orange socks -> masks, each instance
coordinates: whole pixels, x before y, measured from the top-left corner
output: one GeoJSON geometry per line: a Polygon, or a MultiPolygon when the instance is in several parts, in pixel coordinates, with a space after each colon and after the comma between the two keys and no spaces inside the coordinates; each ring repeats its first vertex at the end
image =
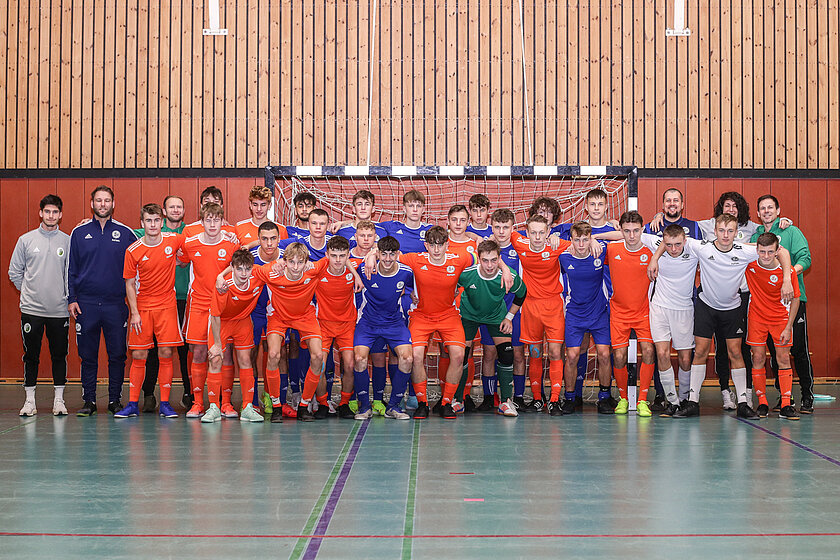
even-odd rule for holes
{"type": "Polygon", "coordinates": [[[541,358],[531,358],[529,362],[528,372],[530,384],[534,400],[542,400],[543,370],[543,362],[541,358]]]}
{"type": "Polygon", "coordinates": [[[427,388],[426,380],[422,382],[412,382],[412,386],[413,386],[418,403],[427,403],[427,396],[426,392],[427,388]]]}
{"type": "Polygon", "coordinates": [[[616,380],[616,384],[619,390],[620,397],[626,399],[628,392],[628,373],[626,365],[622,368],[614,367],[613,370],[614,376],[616,380]]]}
{"type": "Polygon", "coordinates": [[[550,401],[554,402],[558,402],[562,394],[563,386],[564,364],[563,360],[550,360],[549,365],[549,373],[551,385],[550,401]]]}
{"type": "Polygon", "coordinates": [[[301,396],[301,405],[308,405],[315,394],[320,379],[320,375],[315,373],[310,369],[308,369],[306,375],[304,385],[301,396]]]}
{"type": "Polygon", "coordinates": [[[168,402],[170,398],[170,394],[173,377],[173,359],[171,356],[168,358],[159,358],[159,374],[160,396],[162,402],[168,402]]]}
{"type": "Polygon", "coordinates": [[[438,361],[438,379],[441,384],[445,383],[447,378],[448,370],[450,364],[450,360],[448,356],[440,355],[438,361]]]}
{"type": "MultiPolygon", "coordinates": [[[[640,383],[639,390],[639,401],[647,401],[649,388],[652,382],[654,374],[654,364],[641,363],[639,370],[640,383]]],[[[627,382],[627,376],[625,373],[625,385],[627,382]]]]}
{"type": "Polygon", "coordinates": [[[347,404],[349,404],[350,400],[351,395],[352,397],[352,392],[347,392],[341,391],[339,406],[347,404]]]}
{"type": "Polygon", "coordinates": [[[265,377],[265,384],[270,397],[273,399],[279,399],[281,379],[279,369],[274,369],[272,370],[266,370],[265,377]]]}
{"type": "Polygon", "coordinates": [[[242,407],[244,408],[247,404],[252,403],[255,386],[254,372],[253,368],[240,368],[239,374],[240,378],[240,384],[242,395],[242,407]]]}
{"type": "Polygon", "coordinates": [[[194,403],[203,407],[203,396],[204,388],[207,376],[207,363],[196,363],[192,362],[190,369],[190,378],[194,399],[194,403]]]}
{"type": "Polygon", "coordinates": [[[208,396],[209,403],[218,406],[220,405],[221,392],[222,388],[222,373],[210,371],[208,370],[207,376],[208,396]]]}
{"type": "Polygon", "coordinates": [[[138,402],[142,386],[145,376],[145,369],[146,359],[133,359],[131,364],[129,376],[129,402],[138,402]]]}
{"type": "Polygon", "coordinates": [[[766,368],[752,368],[752,374],[753,388],[760,404],[769,405],[766,394],[766,368]]]}
{"type": "Polygon", "coordinates": [[[781,396],[781,403],[782,407],[791,405],[792,377],[792,370],[788,368],[786,369],[780,369],[778,373],[781,396]]]}
{"type": "Polygon", "coordinates": [[[231,404],[231,398],[235,375],[235,370],[233,364],[229,365],[222,365],[221,372],[221,400],[222,404],[231,404]]]}
{"type": "Polygon", "coordinates": [[[449,404],[453,401],[455,393],[457,389],[457,384],[453,384],[445,382],[443,382],[443,392],[441,401],[441,405],[449,404]]]}

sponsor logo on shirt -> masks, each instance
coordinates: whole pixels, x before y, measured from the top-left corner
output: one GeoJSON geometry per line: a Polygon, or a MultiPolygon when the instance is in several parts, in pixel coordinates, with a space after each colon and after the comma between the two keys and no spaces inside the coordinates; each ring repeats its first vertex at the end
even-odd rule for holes
{"type": "Polygon", "coordinates": [[[732,256],[731,259],[732,262],[738,262],[739,260],[740,259],[736,256],[732,256]]]}
{"type": "Polygon", "coordinates": [[[89,234],[88,234],[83,238],[86,239],[92,239],[92,236],[89,234]]]}
{"type": "Polygon", "coordinates": [[[511,257],[515,257],[517,254],[515,250],[514,249],[510,249],[508,252],[509,256],[511,257]]]}
{"type": "Polygon", "coordinates": [[[373,288],[379,288],[379,287],[377,283],[374,283],[370,286],[373,288]]]}
{"type": "Polygon", "coordinates": [[[223,248],[222,248],[218,250],[218,255],[220,258],[224,258],[226,255],[227,254],[225,249],[223,248]]]}
{"type": "Polygon", "coordinates": [[[602,261],[601,260],[596,258],[595,260],[594,258],[593,264],[596,268],[601,267],[602,263],[602,261]]]}
{"type": "Polygon", "coordinates": [[[308,284],[311,280],[310,278],[306,278],[303,283],[304,285],[308,284]]]}
{"type": "Polygon", "coordinates": [[[424,270],[428,270],[428,267],[425,265],[424,265],[419,269],[424,270]]]}
{"type": "Polygon", "coordinates": [[[620,256],[621,255],[616,255],[615,258],[615,260],[620,260],[618,261],[622,260],[620,256]]]}
{"type": "Polygon", "coordinates": [[[568,270],[574,270],[574,266],[573,265],[569,265],[568,270]]]}
{"type": "Polygon", "coordinates": [[[40,253],[40,249],[37,247],[36,246],[33,252],[36,253],[40,253]]]}
{"type": "Polygon", "coordinates": [[[403,281],[399,281],[396,286],[398,290],[399,289],[402,289],[404,286],[405,285],[403,281]]]}
{"type": "Polygon", "coordinates": [[[147,255],[144,255],[141,260],[142,261],[148,261],[149,259],[147,255]]]}
{"type": "Polygon", "coordinates": [[[648,258],[648,256],[649,255],[644,254],[640,255],[640,261],[643,263],[647,262],[648,258]]]}
{"type": "Polygon", "coordinates": [[[455,269],[456,268],[452,265],[448,265],[446,269],[447,273],[454,273],[455,269]]]}
{"type": "Polygon", "coordinates": [[[327,277],[325,277],[327,276],[323,277],[320,281],[323,283],[327,283],[328,281],[327,277]]]}
{"type": "Polygon", "coordinates": [[[475,284],[472,284],[467,288],[472,289],[477,289],[475,284]]]}
{"type": "Polygon", "coordinates": [[[769,277],[769,278],[772,283],[776,283],[778,281],[778,277],[774,274],[769,277]]]}
{"type": "Polygon", "coordinates": [[[202,254],[198,251],[196,251],[195,255],[196,257],[200,257],[201,255],[202,254]]]}
{"type": "Polygon", "coordinates": [[[345,278],[348,282],[349,281],[353,279],[353,277],[351,273],[347,273],[345,276],[345,278]]]}
{"type": "Polygon", "coordinates": [[[167,255],[171,255],[173,251],[172,247],[170,246],[166,246],[164,250],[165,254],[167,255]]]}
{"type": "Polygon", "coordinates": [[[544,251],[541,253],[541,257],[544,259],[545,259],[549,258],[550,254],[550,252],[548,251],[544,251]]]}

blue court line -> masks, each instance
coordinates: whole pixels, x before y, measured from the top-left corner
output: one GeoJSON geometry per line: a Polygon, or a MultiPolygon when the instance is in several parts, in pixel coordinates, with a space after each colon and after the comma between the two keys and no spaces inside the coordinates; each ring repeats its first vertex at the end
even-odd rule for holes
{"type": "Polygon", "coordinates": [[[836,466],[840,467],[840,461],[824,454],[775,432],[759,425],[741,418],[736,418],[737,420],[766,433],[780,440],[793,445],[820,458],[828,461],[836,466]]]}

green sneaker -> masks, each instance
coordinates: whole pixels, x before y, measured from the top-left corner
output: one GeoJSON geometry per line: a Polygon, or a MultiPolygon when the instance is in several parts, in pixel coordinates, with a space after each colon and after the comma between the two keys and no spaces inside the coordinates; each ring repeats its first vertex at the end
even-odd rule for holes
{"type": "Polygon", "coordinates": [[[264,416],[256,411],[253,407],[252,403],[248,403],[242,410],[240,416],[240,422],[264,422],[264,416]]]}
{"type": "Polygon", "coordinates": [[[625,398],[621,398],[618,403],[614,410],[614,414],[627,414],[629,407],[629,401],[625,398]]]}
{"type": "Polygon", "coordinates": [[[267,392],[263,392],[262,400],[263,408],[266,414],[271,414],[273,411],[273,406],[272,401],[270,396],[267,392]]]}
{"type": "Polygon", "coordinates": [[[642,417],[651,417],[652,414],[647,401],[641,400],[637,402],[637,416],[642,417]]]}
{"type": "Polygon", "coordinates": [[[211,404],[205,413],[201,418],[201,423],[212,423],[221,421],[222,416],[219,407],[215,404],[211,404]]]}
{"type": "Polygon", "coordinates": [[[372,404],[372,410],[374,415],[384,417],[386,412],[387,408],[384,402],[380,400],[375,400],[372,404]]]}
{"type": "Polygon", "coordinates": [[[358,412],[359,408],[359,401],[357,400],[351,400],[348,405],[351,411],[355,414],[358,412]]]}

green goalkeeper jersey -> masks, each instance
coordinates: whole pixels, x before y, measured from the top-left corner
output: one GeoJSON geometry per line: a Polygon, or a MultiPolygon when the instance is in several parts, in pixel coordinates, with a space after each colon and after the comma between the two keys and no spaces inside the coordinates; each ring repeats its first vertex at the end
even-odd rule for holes
{"type": "MultiPolygon", "coordinates": [[[[474,265],[465,269],[459,277],[458,285],[464,288],[460,304],[460,313],[463,318],[477,323],[498,325],[506,316],[508,309],[505,299],[506,293],[502,284],[502,272],[498,271],[492,278],[484,278],[479,271],[479,265],[474,265]]],[[[509,293],[519,298],[524,298],[526,294],[526,288],[520,276],[511,271],[514,281],[509,293]]]]}

